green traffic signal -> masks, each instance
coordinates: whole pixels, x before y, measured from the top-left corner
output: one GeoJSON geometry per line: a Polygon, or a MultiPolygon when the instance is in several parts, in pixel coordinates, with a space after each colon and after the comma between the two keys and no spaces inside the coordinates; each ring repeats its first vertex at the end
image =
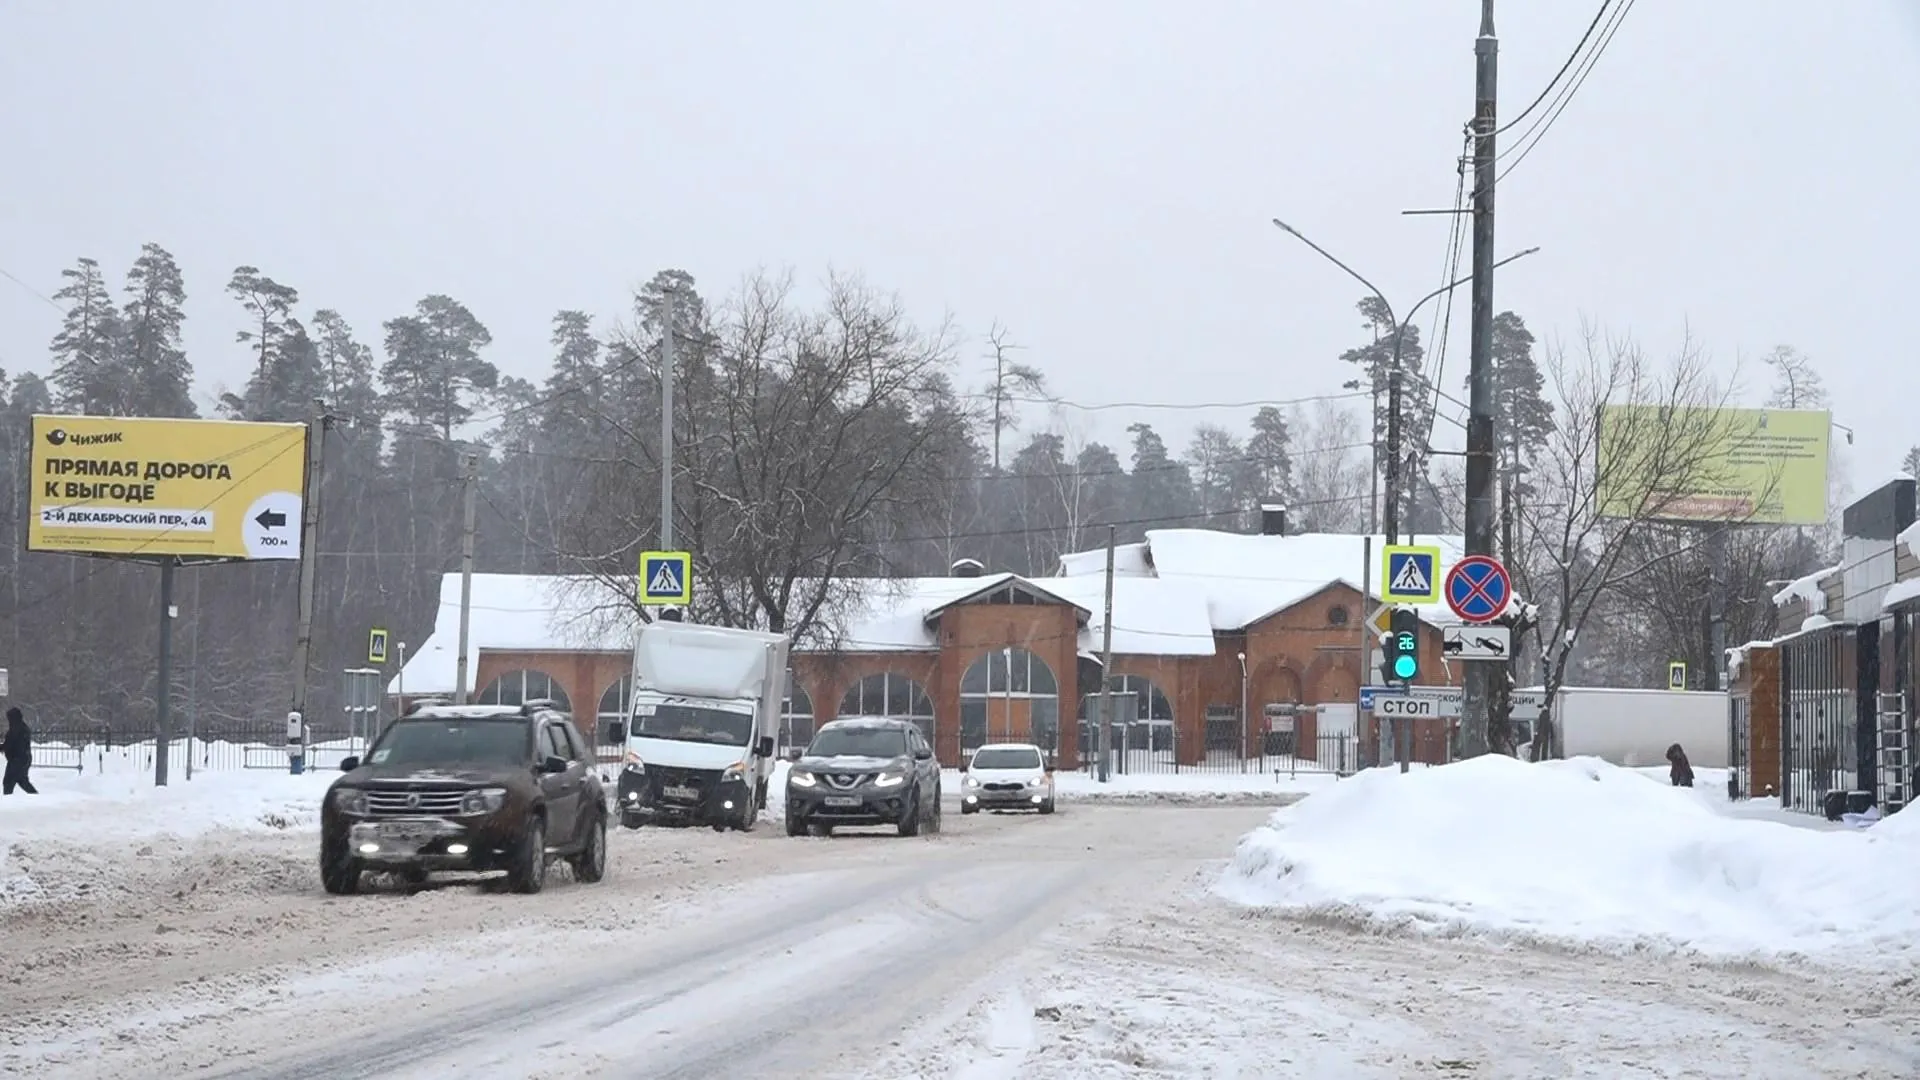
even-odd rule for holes
{"type": "Polygon", "coordinates": [[[1394,658],[1393,667],[1395,677],[1406,681],[1414,678],[1417,674],[1418,665],[1416,659],[1409,655],[1401,655],[1394,658]]]}
{"type": "Polygon", "coordinates": [[[1389,667],[1395,680],[1409,684],[1418,677],[1420,668],[1418,653],[1419,635],[1419,619],[1417,613],[1409,608],[1398,608],[1392,612],[1389,646],[1389,667]]]}

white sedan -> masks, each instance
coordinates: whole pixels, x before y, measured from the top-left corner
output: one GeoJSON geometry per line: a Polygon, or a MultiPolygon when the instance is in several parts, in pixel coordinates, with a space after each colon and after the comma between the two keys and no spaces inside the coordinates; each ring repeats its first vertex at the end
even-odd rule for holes
{"type": "Polygon", "coordinates": [[[1031,744],[1004,743],[983,745],[975,751],[965,772],[962,785],[962,814],[972,814],[984,809],[1023,809],[1051,815],[1055,809],[1055,792],[1053,772],[1040,748],[1031,744]]]}

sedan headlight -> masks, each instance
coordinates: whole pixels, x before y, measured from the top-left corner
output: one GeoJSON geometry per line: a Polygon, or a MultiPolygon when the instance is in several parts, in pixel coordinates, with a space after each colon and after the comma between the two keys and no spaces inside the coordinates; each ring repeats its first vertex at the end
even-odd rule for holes
{"type": "Polygon", "coordinates": [[[356,789],[343,788],[334,790],[333,797],[335,808],[345,814],[353,816],[365,816],[368,812],[368,802],[366,792],[356,789]]]}
{"type": "Polygon", "coordinates": [[[817,786],[817,780],[813,774],[802,770],[794,769],[789,772],[789,784],[796,787],[809,788],[817,786]]]}
{"type": "Polygon", "coordinates": [[[965,787],[972,789],[976,789],[982,786],[980,779],[970,775],[965,778],[965,787]]]}
{"type": "Polygon", "coordinates": [[[1044,775],[1032,777],[1027,784],[1032,787],[1044,787],[1048,782],[1048,778],[1044,775]]]}
{"type": "Polygon", "coordinates": [[[460,807],[461,815],[474,816],[492,813],[498,810],[504,805],[507,793],[504,788],[486,788],[470,791],[463,797],[460,807]]]}
{"type": "Polygon", "coordinates": [[[905,777],[902,773],[881,773],[874,781],[875,786],[885,788],[898,786],[904,783],[905,777]]]}

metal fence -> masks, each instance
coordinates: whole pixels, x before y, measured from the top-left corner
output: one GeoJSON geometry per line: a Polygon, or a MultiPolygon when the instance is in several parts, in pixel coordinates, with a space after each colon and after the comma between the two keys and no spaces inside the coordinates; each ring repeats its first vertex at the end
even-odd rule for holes
{"type": "MultiPolygon", "coordinates": [[[[151,775],[156,767],[157,740],[118,733],[103,724],[83,727],[59,726],[35,729],[32,756],[35,768],[73,770],[81,773],[130,772],[151,775]]],[[[285,721],[251,725],[224,725],[217,731],[168,741],[169,777],[190,778],[194,773],[248,769],[289,770],[285,721]]],[[[345,723],[309,730],[303,766],[308,770],[337,769],[347,756],[363,756],[369,741],[366,731],[351,730],[345,723]]]]}
{"type": "Polygon", "coordinates": [[[1752,709],[1751,698],[1742,693],[1735,693],[1729,698],[1728,797],[1733,800],[1749,798],[1753,787],[1749,751],[1751,739],[1752,709]]]}
{"type": "Polygon", "coordinates": [[[1837,626],[1801,634],[1782,643],[1783,752],[1783,806],[1806,813],[1821,813],[1828,793],[1850,791],[1856,786],[1859,721],[1860,675],[1853,627],[1837,626]]]}

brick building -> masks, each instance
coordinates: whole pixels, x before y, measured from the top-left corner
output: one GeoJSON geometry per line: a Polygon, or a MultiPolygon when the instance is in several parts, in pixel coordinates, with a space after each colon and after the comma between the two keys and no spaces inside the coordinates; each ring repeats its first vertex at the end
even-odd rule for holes
{"type": "MultiPolygon", "coordinates": [[[[1367,577],[1365,537],[1323,535],[1242,535],[1199,530],[1162,530],[1116,550],[1110,684],[1137,722],[1128,728],[1130,746],[1194,766],[1211,757],[1258,755],[1280,737],[1300,758],[1313,758],[1327,733],[1368,734],[1371,725],[1356,706],[1376,632],[1365,624],[1376,607],[1353,582],[1367,577]]],[[[951,576],[871,581],[830,647],[794,651],[784,726],[789,741],[804,742],[816,725],[846,714],[912,718],[928,729],[941,759],[952,763],[981,742],[1016,738],[1055,746],[1065,766],[1078,762],[1088,698],[1101,690],[1106,552],[1069,554],[1056,575],[1022,577],[962,561],[951,576]]],[[[619,741],[630,694],[630,623],[599,582],[554,577],[480,574],[473,578],[469,658],[478,702],[557,697],[604,743],[619,741]]],[[[446,576],[436,626],[389,688],[396,695],[444,694],[453,691],[460,594],[458,574],[446,576]]],[[[1441,663],[1438,625],[1450,618],[1443,609],[1423,609],[1425,670],[1434,682],[1458,681],[1441,663]]],[[[1428,541],[1457,557],[1457,538],[1428,541]]]]}

